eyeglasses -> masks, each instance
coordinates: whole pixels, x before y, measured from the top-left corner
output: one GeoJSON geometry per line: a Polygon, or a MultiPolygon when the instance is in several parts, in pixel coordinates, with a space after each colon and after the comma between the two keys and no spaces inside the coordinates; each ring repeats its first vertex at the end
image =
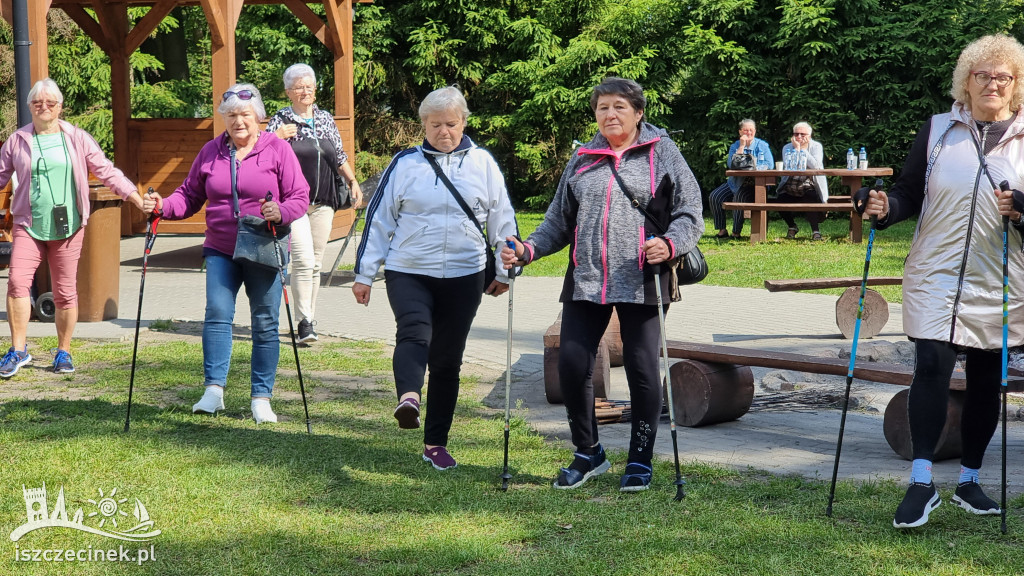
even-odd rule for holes
{"type": "Polygon", "coordinates": [[[987,72],[976,72],[972,71],[971,74],[978,85],[983,87],[987,87],[991,81],[995,81],[997,87],[1005,87],[1016,78],[1014,76],[1003,74],[994,76],[987,72]]]}
{"type": "Polygon", "coordinates": [[[253,91],[245,89],[247,90],[240,90],[236,92],[232,91],[228,91],[223,94],[223,101],[227,101],[230,97],[234,95],[240,100],[247,101],[253,98],[255,94],[253,91]]]}
{"type": "Polygon", "coordinates": [[[288,89],[294,92],[309,93],[314,93],[316,89],[314,86],[298,86],[288,89]]]}
{"type": "Polygon", "coordinates": [[[808,136],[811,135],[807,133],[793,132],[793,136],[808,136]]]}
{"type": "Polygon", "coordinates": [[[49,108],[53,108],[61,103],[54,100],[32,100],[31,103],[33,107],[38,108],[43,108],[44,106],[49,108]]]}

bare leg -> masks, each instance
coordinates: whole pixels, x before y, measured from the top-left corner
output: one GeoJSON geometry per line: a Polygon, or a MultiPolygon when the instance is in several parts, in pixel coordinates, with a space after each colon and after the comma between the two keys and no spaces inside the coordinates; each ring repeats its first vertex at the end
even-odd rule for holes
{"type": "Polygon", "coordinates": [[[77,323],[78,315],[78,306],[70,308],[64,309],[57,308],[55,317],[58,339],[58,348],[62,350],[70,352],[71,339],[77,323]]]}
{"type": "Polygon", "coordinates": [[[7,314],[12,340],[12,345],[16,351],[24,351],[26,344],[26,339],[27,327],[31,313],[31,307],[30,298],[26,297],[17,298],[9,296],[7,298],[7,314]]]}

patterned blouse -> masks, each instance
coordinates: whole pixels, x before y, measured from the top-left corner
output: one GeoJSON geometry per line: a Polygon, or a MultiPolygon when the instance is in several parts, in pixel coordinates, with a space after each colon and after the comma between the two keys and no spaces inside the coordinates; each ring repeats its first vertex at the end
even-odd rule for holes
{"type": "Polygon", "coordinates": [[[314,129],[317,137],[330,140],[338,152],[338,163],[339,167],[347,162],[348,157],[343,148],[343,144],[332,115],[313,104],[313,128],[308,124],[307,120],[298,115],[290,106],[283,108],[274,114],[268,122],[266,130],[270,132],[274,132],[287,121],[292,121],[298,124],[298,131],[294,139],[302,140],[314,137],[314,129]]]}

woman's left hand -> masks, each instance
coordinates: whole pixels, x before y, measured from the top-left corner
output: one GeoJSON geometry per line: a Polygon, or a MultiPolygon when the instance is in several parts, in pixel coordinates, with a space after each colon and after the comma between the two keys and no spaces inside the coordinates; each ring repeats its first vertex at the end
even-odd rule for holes
{"type": "Polygon", "coordinates": [[[279,223],[282,221],[282,217],[279,204],[273,200],[263,202],[261,206],[261,213],[264,219],[271,222],[279,223]]]}
{"type": "Polygon", "coordinates": [[[653,237],[644,242],[643,248],[647,262],[652,265],[661,263],[667,260],[671,254],[670,250],[667,243],[663,238],[653,237]]]}
{"type": "Polygon", "coordinates": [[[1021,208],[1024,203],[1024,195],[1020,191],[1010,190],[1003,191],[996,189],[994,192],[997,198],[997,204],[1000,215],[1008,217],[1013,222],[1019,222],[1022,216],[1021,208]],[[1018,197],[1015,202],[1015,192],[1018,197]]]}
{"type": "Polygon", "coordinates": [[[497,297],[501,295],[508,291],[508,284],[501,282],[497,280],[494,280],[484,293],[497,297]]]}
{"type": "Polygon", "coordinates": [[[362,202],[362,193],[361,188],[357,180],[352,180],[350,184],[351,192],[352,196],[351,201],[352,208],[359,208],[362,202]]]}

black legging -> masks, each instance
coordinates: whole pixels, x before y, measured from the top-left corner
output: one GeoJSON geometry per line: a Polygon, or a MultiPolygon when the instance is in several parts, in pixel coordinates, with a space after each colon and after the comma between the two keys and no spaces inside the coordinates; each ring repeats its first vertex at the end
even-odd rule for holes
{"type": "Polygon", "coordinates": [[[429,365],[427,404],[424,428],[424,444],[446,446],[459,392],[459,378],[463,355],[471,325],[482,298],[484,272],[468,276],[445,279],[385,270],[387,295],[397,323],[393,366],[397,395],[422,391],[425,373],[429,365]]]}
{"type": "MultiPolygon", "coordinates": [[[[946,420],[950,381],[957,356],[957,348],[946,342],[931,340],[917,340],[915,369],[908,399],[908,413],[913,449],[913,458],[931,460],[946,420]]],[[[1001,351],[966,348],[966,390],[961,420],[962,453],[961,465],[975,469],[981,468],[984,453],[997,427],[1000,405],[999,389],[1001,384],[1001,351]]]]}
{"type": "Polygon", "coordinates": [[[580,301],[563,302],[558,369],[559,378],[573,443],[579,451],[586,453],[598,443],[598,435],[592,378],[597,350],[614,308],[618,315],[623,348],[623,360],[630,393],[632,423],[628,461],[650,465],[662,406],[663,395],[659,372],[660,330],[656,306],[650,305],[620,303],[604,305],[580,301]]]}

